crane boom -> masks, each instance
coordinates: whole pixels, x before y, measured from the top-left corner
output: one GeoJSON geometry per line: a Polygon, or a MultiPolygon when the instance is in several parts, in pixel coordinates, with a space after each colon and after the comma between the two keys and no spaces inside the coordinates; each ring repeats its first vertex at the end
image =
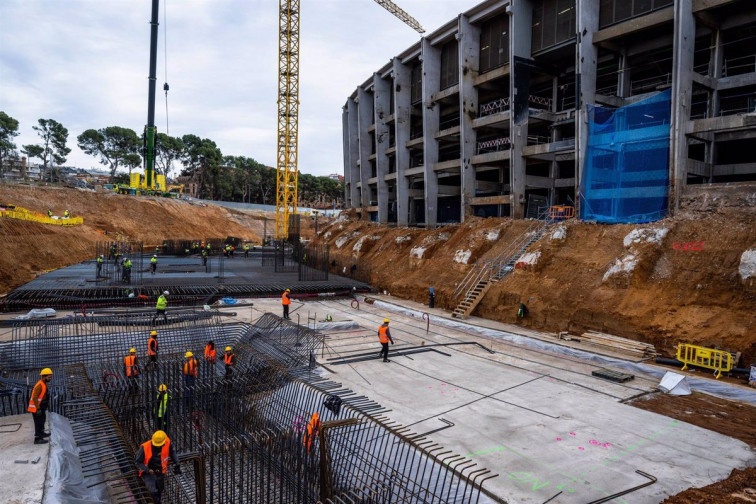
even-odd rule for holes
{"type": "Polygon", "coordinates": [[[393,2],[389,0],[373,0],[378,4],[387,10],[396,17],[412,28],[416,31],[421,34],[425,33],[425,31],[416,19],[415,19],[393,2]]]}
{"type": "Polygon", "coordinates": [[[278,91],[277,179],[276,188],[276,212],[275,233],[276,239],[286,239],[288,235],[289,216],[297,213],[298,151],[298,117],[299,95],[299,46],[300,0],[279,0],[279,68],[278,91]]]}

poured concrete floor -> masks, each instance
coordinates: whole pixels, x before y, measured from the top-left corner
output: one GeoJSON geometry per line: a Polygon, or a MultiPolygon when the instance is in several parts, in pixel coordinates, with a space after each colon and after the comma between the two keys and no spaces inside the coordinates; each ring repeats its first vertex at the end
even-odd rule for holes
{"type": "MultiPolygon", "coordinates": [[[[292,304],[292,319],[299,313],[303,326],[308,319],[320,321],[329,313],[335,321],[351,320],[357,323],[353,329],[328,332],[326,344],[317,355],[324,374],[392,410],[387,416],[421,434],[435,430],[426,437],[468,461],[500,475],[486,482],[484,488],[510,503],[544,503],[585,504],[651,481],[636,470],[656,478],[657,482],[607,502],[631,504],[655,504],[687,488],[703,486],[726,478],[733,469],[756,464],[756,455],[744,442],[682,422],[623,404],[624,400],[656,390],[657,378],[636,375],[633,380],[622,384],[598,379],[590,374],[600,366],[583,360],[476,335],[433,323],[440,317],[449,317],[448,313],[401,300],[383,297],[398,307],[416,309],[415,316],[393,312],[391,308],[361,303],[358,308],[348,300],[318,301],[292,304]],[[396,342],[391,352],[414,346],[477,341],[487,349],[472,345],[445,346],[407,356],[392,356],[389,364],[378,360],[377,328],[385,316],[391,319],[391,332],[396,342]],[[338,361],[367,352],[374,352],[370,360],[345,364],[338,361]],[[427,334],[422,312],[429,312],[431,322],[427,334]]],[[[265,311],[281,314],[280,300],[255,299],[252,308],[234,308],[241,320],[254,320],[265,311]]],[[[510,330],[501,323],[477,321],[493,329],[510,330]]],[[[549,335],[529,334],[546,339],[549,335]]]]}
{"type": "Polygon", "coordinates": [[[33,444],[34,436],[34,426],[31,414],[8,416],[0,418],[0,487],[0,502],[4,504],[37,504],[42,502],[46,472],[50,448],[50,444],[37,445],[33,444]]]}

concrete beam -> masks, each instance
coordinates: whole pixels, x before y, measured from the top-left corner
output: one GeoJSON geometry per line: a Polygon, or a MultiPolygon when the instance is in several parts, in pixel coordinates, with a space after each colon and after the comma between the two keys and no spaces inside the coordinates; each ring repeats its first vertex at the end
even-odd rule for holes
{"type": "Polygon", "coordinates": [[[504,129],[509,130],[510,110],[505,110],[505,111],[477,118],[473,120],[473,127],[478,128],[486,126],[490,126],[499,125],[504,129]]]}
{"type": "Polygon", "coordinates": [[[716,88],[718,91],[742,87],[756,85],[756,72],[752,72],[750,73],[716,79],[716,88]]]}
{"type": "Polygon", "coordinates": [[[481,85],[508,75],[510,74],[510,64],[506,64],[479,75],[473,78],[473,82],[475,86],[481,86],[481,85]]]}
{"type": "Polygon", "coordinates": [[[395,164],[397,172],[396,194],[397,210],[397,225],[406,227],[409,223],[409,185],[406,176],[406,172],[409,168],[410,160],[410,154],[407,145],[410,135],[411,87],[411,68],[403,64],[399,58],[393,58],[394,91],[394,109],[393,114],[395,118],[396,157],[395,164]]]}
{"type": "Polygon", "coordinates": [[[738,164],[714,165],[714,176],[751,175],[756,173],[756,163],[740,163],[738,164]]]}
{"type": "Polygon", "coordinates": [[[720,7],[728,4],[737,2],[739,0],[692,0],[692,12],[695,13],[704,10],[720,7]]]}
{"type": "Polygon", "coordinates": [[[471,161],[473,165],[484,164],[503,161],[510,160],[511,158],[511,150],[509,149],[483,154],[474,155],[471,161]]]}
{"type": "Polygon", "coordinates": [[[756,127],[756,114],[740,114],[736,115],[715,117],[704,119],[700,119],[688,121],[686,131],[689,134],[694,134],[708,132],[720,132],[726,130],[732,130],[744,128],[751,128],[756,127]]]}
{"type": "Polygon", "coordinates": [[[375,73],[373,82],[374,96],[374,107],[376,150],[377,195],[378,205],[378,223],[384,223],[388,222],[389,194],[385,178],[389,169],[389,160],[386,154],[389,144],[389,126],[386,122],[386,118],[391,114],[391,95],[392,81],[381,77],[379,73],[375,73]]]}
{"type": "Polygon", "coordinates": [[[368,184],[368,180],[371,176],[371,164],[368,159],[372,153],[372,134],[369,130],[374,118],[373,96],[362,88],[358,88],[358,114],[360,177],[362,182],[361,189],[361,196],[360,207],[367,207],[371,205],[371,189],[368,184]]]}
{"type": "MultiPolygon", "coordinates": [[[[585,165],[588,137],[588,118],[586,105],[596,103],[596,87],[598,52],[596,36],[598,35],[599,21],[599,0],[577,0],[576,6],[578,38],[576,60],[577,67],[576,82],[580,84],[576,106],[577,112],[575,130],[575,195],[579,194],[579,187],[585,165]]],[[[580,203],[579,198],[575,199],[579,208],[580,203]]]]}
{"type": "Polygon", "coordinates": [[[472,206],[493,205],[505,205],[511,203],[511,195],[501,195],[497,196],[478,197],[472,198],[471,203],[472,206]]]}
{"type": "Polygon", "coordinates": [[[475,169],[471,162],[477,148],[477,134],[474,127],[474,122],[478,114],[478,91],[473,82],[479,70],[480,36],[480,28],[472,24],[466,16],[460,14],[458,30],[459,46],[460,81],[459,85],[460,121],[461,194],[461,222],[473,215],[473,209],[470,202],[475,195],[476,183],[475,169]]]}
{"type": "Polygon", "coordinates": [[[438,211],[438,180],[437,175],[433,168],[438,160],[438,142],[434,136],[438,132],[440,115],[440,106],[429,99],[440,90],[440,49],[433,46],[428,38],[422,38],[422,87],[424,151],[425,177],[424,183],[425,193],[425,223],[428,228],[436,227],[438,211]]]}
{"type": "Polygon", "coordinates": [[[691,2],[677,0],[674,6],[674,14],[672,90],[672,105],[670,135],[670,186],[671,198],[670,207],[673,212],[677,211],[683,187],[687,180],[687,161],[688,147],[686,133],[686,126],[689,121],[693,79],[693,69],[696,22],[693,15],[691,2]]]}
{"type": "Polygon", "coordinates": [[[345,172],[345,178],[347,177],[346,172],[349,172],[349,183],[350,187],[349,202],[349,206],[353,208],[361,206],[360,186],[361,178],[359,159],[360,154],[359,145],[358,106],[356,102],[350,98],[347,103],[348,127],[348,144],[349,164],[345,172]]]}
{"type": "Polygon", "coordinates": [[[454,160],[450,160],[441,162],[434,163],[433,169],[435,172],[444,171],[449,171],[453,170],[455,171],[459,171],[461,162],[459,158],[454,160]]]}
{"type": "MultiPolygon", "coordinates": [[[[673,5],[669,7],[657,10],[645,15],[630,19],[626,21],[618,23],[602,30],[598,30],[598,24],[595,25],[597,30],[593,35],[593,43],[597,44],[614,39],[614,38],[626,36],[633,33],[651,28],[673,20],[674,18],[674,10],[673,5]]],[[[580,14],[581,10],[576,8],[576,13],[580,14]]],[[[596,18],[598,21],[598,11],[596,11],[596,18]]],[[[579,3],[585,4],[584,1],[579,3]]]]}

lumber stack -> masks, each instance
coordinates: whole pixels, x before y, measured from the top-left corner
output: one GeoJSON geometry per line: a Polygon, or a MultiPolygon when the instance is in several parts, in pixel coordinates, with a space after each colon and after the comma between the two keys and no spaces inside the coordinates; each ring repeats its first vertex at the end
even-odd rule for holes
{"type": "Polygon", "coordinates": [[[573,336],[566,333],[559,333],[559,339],[571,340],[598,346],[615,351],[630,354],[642,358],[654,358],[658,355],[655,349],[654,345],[596,331],[588,331],[579,336],[573,336]]]}

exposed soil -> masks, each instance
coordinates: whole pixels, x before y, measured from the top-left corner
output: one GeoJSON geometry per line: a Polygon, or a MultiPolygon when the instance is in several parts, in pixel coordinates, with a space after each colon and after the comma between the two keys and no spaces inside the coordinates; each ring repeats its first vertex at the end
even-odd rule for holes
{"type": "MultiPolygon", "coordinates": [[[[96,242],[123,237],[144,242],[145,250],[151,250],[165,239],[194,239],[236,237],[258,242],[263,233],[264,224],[261,216],[216,206],[156,197],[137,197],[64,188],[44,188],[25,186],[0,185],[0,203],[12,204],[45,214],[50,207],[56,215],[61,215],[67,207],[72,215],[85,218],[82,226],[64,227],[0,218],[0,293],[5,293],[29,281],[41,273],[93,258],[96,242]]],[[[272,229],[273,223],[269,218],[268,229],[272,229]]]]}
{"type": "Polygon", "coordinates": [[[691,488],[664,500],[661,504],[744,504],[756,502],[756,468],[752,467],[742,470],[734,469],[729,478],[720,482],[697,489],[691,488]]]}

